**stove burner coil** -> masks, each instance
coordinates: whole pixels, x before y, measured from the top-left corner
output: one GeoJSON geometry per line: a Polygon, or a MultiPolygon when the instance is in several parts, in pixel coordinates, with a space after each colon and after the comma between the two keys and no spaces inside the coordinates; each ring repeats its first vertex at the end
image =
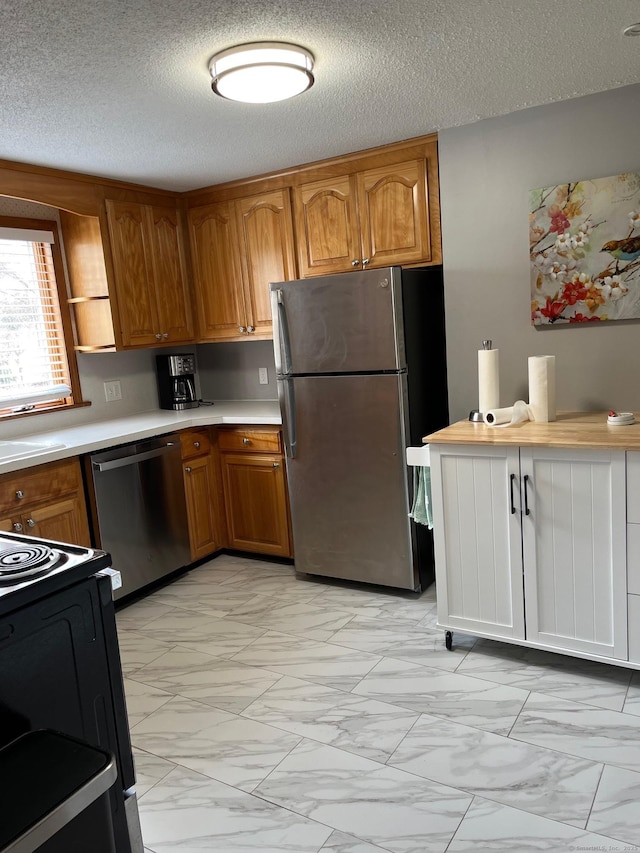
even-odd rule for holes
{"type": "Polygon", "coordinates": [[[13,582],[23,579],[47,573],[59,562],[61,555],[48,546],[32,543],[25,543],[17,545],[6,545],[0,546],[0,582],[13,582]]]}

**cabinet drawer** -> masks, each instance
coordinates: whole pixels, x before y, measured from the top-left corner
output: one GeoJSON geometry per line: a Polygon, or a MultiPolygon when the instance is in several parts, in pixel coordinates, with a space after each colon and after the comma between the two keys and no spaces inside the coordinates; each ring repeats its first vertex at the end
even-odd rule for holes
{"type": "Polygon", "coordinates": [[[626,487],[627,507],[627,522],[632,523],[640,523],[640,452],[627,452],[626,457],[626,463],[627,483],[626,487]]]}
{"type": "Polygon", "coordinates": [[[79,463],[76,457],[72,459],[50,463],[0,476],[0,512],[12,512],[17,509],[45,501],[58,496],[82,489],[79,463]],[[23,497],[19,498],[17,492],[22,492],[23,497]]]}
{"type": "Polygon", "coordinates": [[[208,454],[211,449],[211,442],[209,434],[207,430],[185,430],[180,432],[181,451],[182,459],[185,460],[196,456],[208,454]]]}
{"type": "Polygon", "coordinates": [[[221,450],[230,451],[255,452],[266,452],[277,453],[281,452],[281,442],[279,430],[254,429],[240,430],[221,430],[219,432],[219,445],[221,450]]]}
{"type": "Polygon", "coordinates": [[[628,657],[629,661],[636,663],[640,663],[640,595],[628,595],[628,657]]]}

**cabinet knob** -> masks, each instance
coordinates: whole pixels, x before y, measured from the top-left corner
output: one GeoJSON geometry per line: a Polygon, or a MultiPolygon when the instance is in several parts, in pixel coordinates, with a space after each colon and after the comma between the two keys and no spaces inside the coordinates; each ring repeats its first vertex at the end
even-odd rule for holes
{"type": "Polygon", "coordinates": [[[240,326],[239,325],[238,330],[240,333],[244,333],[246,332],[246,328],[244,326],[240,326]]]}
{"type": "Polygon", "coordinates": [[[157,340],[161,340],[162,339],[162,335],[161,333],[157,333],[156,332],[155,337],[157,340]]]}
{"type": "Polygon", "coordinates": [[[21,532],[23,529],[23,525],[19,522],[17,522],[13,524],[13,530],[16,532],[21,532]]]}
{"type": "Polygon", "coordinates": [[[24,492],[21,490],[17,490],[15,493],[17,501],[18,500],[22,500],[24,497],[24,492]]]}
{"type": "Polygon", "coordinates": [[[255,327],[253,326],[248,326],[247,328],[247,332],[249,333],[253,333],[255,331],[255,327]]]}
{"type": "Polygon", "coordinates": [[[248,445],[252,442],[247,438],[245,436],[242,440],[243,445],[248,445]]]}
{"type": "Polygon", "coordinates": [[[27,519],[27,526],[30,528],[32,528],[36,526],[36,521],[32,518],[31,517],[27,519]]]}
{"type": "Polygon", "coordinates": [[[200,448],[201,444],[200,441],[194,441],[193,444],[196,449],[200,448]]]}
{"type": "Polygon", "coordinates": [[[169,338],[169,334],[170,333],[166,332],[162,334],[162,338],[164,339],[168,339],[169,338]]]}
{"type": "Polygon", "coordinates": [[[364,267],[370,263],[370,259],[368,258],[364,258],[362,262],[364,267]]]}
{"type": "Polygon", "coordinates": [[[279,463],[275,462],[273,464],[273,468],[276,469],[278,469],[280,467],[279,463]]]}
{"type": "Polygon", "coordinates": [[[359,266],[360,262],[358,259],[354,259],[351,261],[351,265],[354,267],[355,267],[359,266]]]}
{"type": "Polygon", "coordinates": [[[191,467],[187,466],[185,468],[185,472],[187,473],[191,473],[192,469],[191,467]]]}

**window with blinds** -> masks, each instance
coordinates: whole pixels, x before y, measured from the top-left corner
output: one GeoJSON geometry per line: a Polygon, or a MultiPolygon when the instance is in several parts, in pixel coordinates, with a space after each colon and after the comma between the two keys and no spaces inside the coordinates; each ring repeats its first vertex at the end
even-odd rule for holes
{"type": "Polygon", "coordinates": [[[72,341],[65,338],[72,331],[61,310],[67,308],[56,223],[30,220],[8,220],[0,217],[0,414],[7,415],[74,404],[74,397],[78,397],[77,372],[71,370],[69,357],[72,341]]]}

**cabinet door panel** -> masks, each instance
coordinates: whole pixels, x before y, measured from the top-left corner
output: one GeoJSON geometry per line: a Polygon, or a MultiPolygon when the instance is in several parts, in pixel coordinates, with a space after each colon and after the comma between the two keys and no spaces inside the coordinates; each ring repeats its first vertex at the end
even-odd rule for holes
{"type": "Polygon", "coordinates": [[[193,340],[193,326],[187,282],[180,221],[176,210],[150,205],[147,209],[148,225],[151,240],[152,258],[160,331],[171,342],[184,342],[193,340]]]}
{"type": "Polygon", "coordinates": [[[208,555],[218,548],[215,526],[215,518],[214,477],[210,458],[208,454],[201,457],[193,459],[183,466],[190,540],[191,557],[194,561],[208,555]]]}
{"type": "Polygon", "coordinates": [[[627,521],[630,523],[640,523],[640,452],[634,451],[628,451],[626,455],[627,457],[627,480],[626,485],[627,507],[627,521]]]}
{"type": "Polygon", "coordinates": [[[145,224],[144,205],[106,200],[106,206],[116,284],[119,318],[124,346],[148,346],[157,343],[156,334],[160,332],[156,309],[155,291],[145,224]]]}
{"type": "Polygon", "coordinates": [[[527,477],[527,502],[530,512],[523,516],[523,534],[525,593],[528,640],[561,649],[573,650],[625,659],[627,650],[626,611],[626,542],[624,453],[620,451],[588,451],[542,448],[521,448],[522,477],[527,477]]]}
{"type": "Polygon", "coordinates": [[[236,204],[244,285],[244,299],[247,312],[247,325],[253,326],[257,335],[272,335],[272,328],[269,283],[296,279],[292,218],[288,192],[283,190],[239,200],[236,204]]]}
{"type": "Polygon", "coordinates": [[[640,595],[628,595],[628,602],[629,641],[629,660],[640,665],[640,595]]]}
{"type": "Polygon", "coordinates": [[[524,614],[522,588],[521,532],[517,489],[519,466],[517,449],[503,447],[473,448],[431,445],[431,458],[434,535],[438,597],[438,622],[444,626],[499,637],[524,639],[524,614]],[[515,512],[511,512],[512,482],[515,512]]]}
{"type": "Polygon", "coordinates": [[[369,259],[369,266],[385,266],[395,264],[404,264],[431,260],[426,186],[427,182],[425,160],[418,160],[364,171],[357,175],[358,193],[358,205],[362,235],[364,257],[369,259]]]}
{"type": "Polygon", "coordinates": [[[74,497],[53,503],[32,510],[22,519],[25,526],[24,532],[37,537],[86,546],[90,545],[87,519],[85,511],[78,498],[74,497]],[[35,522],[34,526],[29,526],[29,520],[35,522]]]}
{"type": "Polygon", "coordinates": [[[355,183],[351,175],[340,178],[310,182],[294,189],[294,206],[297,230],[299,267],[301,276],[306,276],[334,272],[353,270],[352,260],[360,261],[362,257],[355,197],[355,183]]]}
{"type": "Polygon", "coordinates": [[[13,527],[14,521],[19,521],[19,519],[15,519],[10,517],[0,518],[0,532],[15,532],[13,527]]]}
{"type": "Polygon", "coordinates": [[[628,593],[633,594],[640,595],[640,524],[627,524],[627,573],[628,593]]]}
{"type": "Polygon", "coordinates": [[[229,542],[231,548],[285,557],[290,556],[288,518],[283,462],[280,456],[224,453],[222,457],[222,464],[229,542]]]}
{"type": "Polygon", "coordinates": [[[232,205],[226,201],[194,209],[189,212],[189,220],[196,290],[199,338],[207,340],[227,339],[242,336],[239,326],[246,326],[246,314],[243,302],[237,242],[232,205]]]}

